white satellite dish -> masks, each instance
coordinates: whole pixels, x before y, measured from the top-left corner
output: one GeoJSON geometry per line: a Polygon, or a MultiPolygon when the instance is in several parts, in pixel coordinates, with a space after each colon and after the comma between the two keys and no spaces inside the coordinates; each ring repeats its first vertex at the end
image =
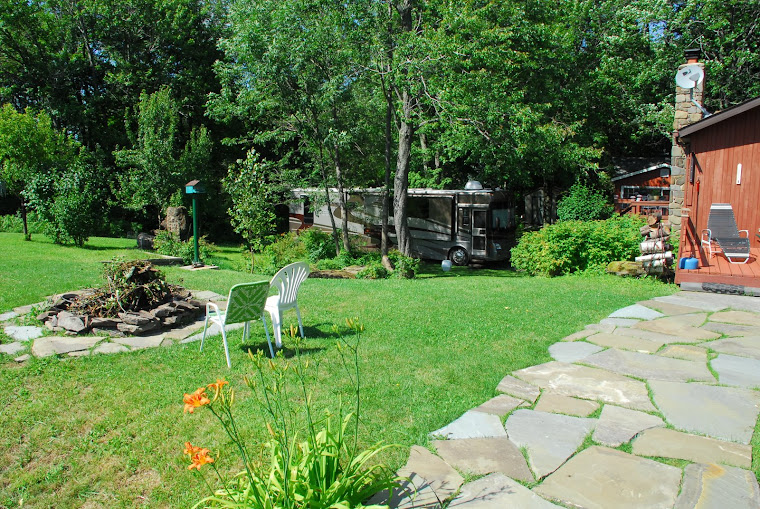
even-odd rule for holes
{"type": "Polygon", "coordinates": [[[704,78],[704,72],[700,66],[696,65],[688,65],[677,72],[675,79],[677,85],[686,89],[692,89],[696,87],[696,85],[702,82],[704,78]]]}

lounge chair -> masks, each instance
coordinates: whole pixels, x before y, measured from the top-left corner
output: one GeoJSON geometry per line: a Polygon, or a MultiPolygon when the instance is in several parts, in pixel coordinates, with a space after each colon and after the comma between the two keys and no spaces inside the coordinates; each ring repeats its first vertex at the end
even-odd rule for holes
{"type": "Polygon", "coordinates": [[[724,203],[717,203],[711,205],[706,229],[702,230],[700,243],[706,250],[710,259],[719,249],[729,262],[735,264],[743,264],[749,262],[750,251],[749,230],[738,230],[732,206],[724,203]],[[743,231],[745,236],[740,236],[743,231]]]}
{"type": "Polygon", "coordinates": [[[310,271],[308,263],[302,262],[297,262],[286,266],[276,273],[272,279],[270,284],[272,288],[276,288],[278,292],[276,295],[269,296],[266,301],[265,309],[270,315],[272,322],[277,348],[282,348],[282,311],[295,308],[301,337],[304,338],[303,328],[300,311],[297,301],[298,292],[301,284],[308,276],[310,271]]]}

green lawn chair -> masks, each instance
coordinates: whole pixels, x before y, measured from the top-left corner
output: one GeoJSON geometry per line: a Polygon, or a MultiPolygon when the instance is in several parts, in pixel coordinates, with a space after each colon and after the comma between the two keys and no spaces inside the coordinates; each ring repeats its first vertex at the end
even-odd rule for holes
{"type": "Polygon", "coordinates": [[[247,338],[249,330],[249,322],[260,318],[264,326],[271,355],[274,359],[274,353],[270,338],[266,321],[264,317],[264,308],[269,291],[270,285],[266,280],[260,282],[239,284],[232,287],[227,300],[227,309],[222,312],[214,302],[207,303],[206,310],[206,316],[200,350],[202,351],[206,336],[209,321],[220,326],[228,368],[231,367],[229,352],[225,329],[227,325],[237,323],[244,323],[243,342],[247,338]]]}

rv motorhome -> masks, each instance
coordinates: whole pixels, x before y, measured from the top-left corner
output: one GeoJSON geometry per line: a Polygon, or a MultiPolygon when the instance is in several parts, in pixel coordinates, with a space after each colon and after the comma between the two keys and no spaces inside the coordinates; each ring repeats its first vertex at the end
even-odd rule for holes
{"type": "MultiPolygon", "coordinates": [[[[407,213],[415,254],[421,258],[432,260],[450,260],[457,265],[466,265],[471,261],[502,261],[509,257],[507,242],[516,225],[513,200],[504,191],[484,189],[477,182],[470,182],[465,190],[408,189],[407,213]]],[[[382,194],[380,189],[367,189],[346,192],[349,234],[362,236],[370,247],[379,247],[381,234],[382,194]]],[[[289,231],[296,231],[314,226],[327,231],[331,230],[331,221],[328,214],[333,214],[337,227],[341,226],[341,210],[337,203],[332,203],[328,206],[312,207],[313,196],[323,194],[323,189],[298,189],[293,191],[293,200],[289,206],[289,231]]],[[[396,238],[393,217],[389,217],[389,230],[392,239],[396,238]]],[[[337,197],[337,190],[331,190],[331,197],[337,197]]]]}

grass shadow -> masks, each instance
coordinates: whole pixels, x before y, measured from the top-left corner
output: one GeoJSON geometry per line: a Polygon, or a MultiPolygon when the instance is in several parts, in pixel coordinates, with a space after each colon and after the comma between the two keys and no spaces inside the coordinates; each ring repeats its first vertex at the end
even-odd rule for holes
{"type": "Polygon", "coordinates": [[[424,278],[481,277],[492,277],[515,278],[527,277],[527,273],[521,273],[514,270],[508,262],[501,262],[497,263],[491,263],[475,266],[468,266],[462,267],[454,266],[447,272],[443,271],[440,264],[430,263],[423,263],[417,273],[417,277],[424,278]]]}
{"type": "MultiPolygon", "coordinates": [[[[278,349],[273,345],[275,354],[281,353],[284,358],[292,358],[299,354],[302,355],[307,355],[323,351],[325,349],[321,347],[309,348],[299,348],[298,350],[284,346],[278,349]]],[[[265,342],[259,342],[261,343],[243,344],[239,346],[240,350],[246,353],[250,353],[254,355],[260,351],[264,354],[265,358],[270,356],[269,345],[265,342]]]]}

